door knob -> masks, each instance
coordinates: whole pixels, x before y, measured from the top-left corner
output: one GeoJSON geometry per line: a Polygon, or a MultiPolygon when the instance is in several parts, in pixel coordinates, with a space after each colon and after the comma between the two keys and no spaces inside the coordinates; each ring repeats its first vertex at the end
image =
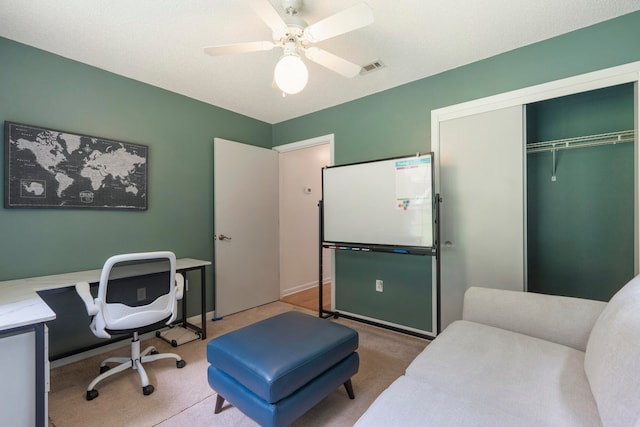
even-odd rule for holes
{"type": "Polygon", "coordinates": [[[232,238],[227,236],[223,234],[221,234],[218,236],[218,240],[222,240],[220,241],[227,240],[231,240],[232,238]]]}

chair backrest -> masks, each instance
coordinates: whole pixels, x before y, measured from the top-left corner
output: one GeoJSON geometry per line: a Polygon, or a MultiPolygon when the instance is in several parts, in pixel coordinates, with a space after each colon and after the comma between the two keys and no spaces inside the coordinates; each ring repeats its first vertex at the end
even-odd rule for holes
{"type": "Polygon", "coordinates": [[[116,255],[107,260],[102,270],[96,301],[99,307],[100,312],[97,317],[96,328],[111,331],[131,331],[160,322],[170,322],[175,318],[177,309],[176,286],[176,259],[174,253],[167,251],[135,253],[116,255]]]}

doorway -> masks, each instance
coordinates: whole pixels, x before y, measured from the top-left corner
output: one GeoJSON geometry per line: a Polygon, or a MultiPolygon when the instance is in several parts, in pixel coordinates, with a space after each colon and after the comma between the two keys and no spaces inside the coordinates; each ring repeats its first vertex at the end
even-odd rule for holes
{"type": "MultiPolygon", "coordinates": [[[[318,307],[319,241],[319,218],[318,203],[322,196],[322,182],[321,177],[322,167],[333,165],[333,135],[325,136],[274,147],[279,153],[279,201],[280,223],[280,293],[282,301],[317,311],[318,307]]],[[[325,308],[330,309],[332,304],[331,294],[332,258],[330,251],[325,249],[323,253],[323,300],[325,308]]]]}

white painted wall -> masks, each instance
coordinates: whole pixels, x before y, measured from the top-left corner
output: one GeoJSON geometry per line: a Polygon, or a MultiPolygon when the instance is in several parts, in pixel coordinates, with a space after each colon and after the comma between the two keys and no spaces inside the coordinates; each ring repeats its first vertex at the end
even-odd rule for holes
{"type": "MultiPolygon", "coordinates": [[[[319,222],[318,201],[322,198],[321,169],[331,164],[329,143],[280,153],[279,166],[280,220],[280,295],[284,296],[310,288],[318,285],[318,270],[319,222]],[[310,187],[310,193],[304,190],[310,187]]],[[[323,260],[323,277],[326,283],[331,277],[331,253],[325,249],[323,260]]]]}

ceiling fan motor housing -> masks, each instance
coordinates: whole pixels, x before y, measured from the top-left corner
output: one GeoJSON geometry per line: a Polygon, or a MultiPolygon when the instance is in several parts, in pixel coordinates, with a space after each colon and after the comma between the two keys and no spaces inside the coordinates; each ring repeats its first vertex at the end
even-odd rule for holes
{"type": "Polygon", "coordinates": [[[284,55],[288,55],[295,54],[299,45],[299,41],[297,37],[293,36],[287,36],[284,40],[283,47],[284,51],[284,55]]]}

